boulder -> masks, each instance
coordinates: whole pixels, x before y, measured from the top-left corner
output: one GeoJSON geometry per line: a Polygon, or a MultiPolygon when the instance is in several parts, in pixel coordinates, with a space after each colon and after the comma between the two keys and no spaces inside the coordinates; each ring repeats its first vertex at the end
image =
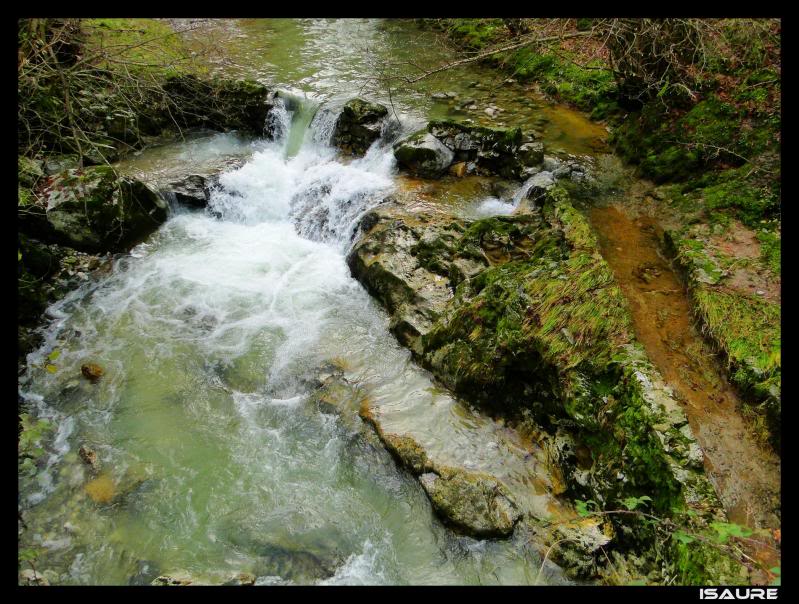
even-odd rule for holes
{"type": "Polygon", "coordinates": [[[368,149],[380,136],[383,120],[388,113],[388,109],[380,104],[370,102],[360,98],[355,98],[345,104],[336,122],[332,138],[333,144],[351,155],[362,156],[368,149]]]}
{"type": "Polygon", "coordinates": [[[427,127],[427,135],[423,130],[413,134],[395,146],[395,155],[400,165],[423,177],[434,178],[440,176],[449,164],[454,161],[455,165],[466,164],[466,170],[459,169],[460,173],[470,173],[474,171],[480,174],[495,175],[517,179],[526,165],[523,161],[533,162],[538,156],[538,151],[543,157],[543,146],[539,143],[527,143],[524,152],[524,161],[520,153],[523,137],[520,129],[506,129],[490,128],[447,120],[432,120],[427,127]],[[445,153],[439,143],[451,152],[452,157],[445,153]],[[419,168],[425,159],[429,164],[419,168]]]}
{"type": "Polygon", "coordinates": [[[69,169],[51,178],[41,190],[34,208],[21,219],[21,229],[49,243],[58,243],[88,252],[125,251],[157,229],[167,219],[167,204],[152,188],[137,179],[119,176],[111,167],[98,166],[85,169],[69,169]]]}
{"type": "Polygon", "coordinates": [[[428,178],[436,178],[441,176],[448,168],[455,157],[454,152],[433,135],[425,130],[421,130],[398,142],[394,146],[394,154],[398,164],[404,167],[416,175],[428,178]]]}
{"type": "Polygon", "coordinates": [[[209,176],[198,174],[191,174],[180,180],[171,182],[161,190],[165,193],[173,195],[175,199],[178,203],[192,207],[205,208],[210,200],[210,189],[217,183],[217,178],[213,176],[209,176]]]}
{"type": "Polygon", "coordinates": [[[523,166],[528,167],[535,166],[542,163],[544,156],[544,147],[542,142],[526,142],[519,147],[518,154],[519,160],[523,166]]]}
{"type": "Polygon", "coordinates": [[[444,467],[421,475],[420,481],[438,514],[447,521],[475,537],[503,537],[511,534],[516,523],[521,517],[521,513],[505,487],[493,476],[482,473],[444,467]]]}
{"type": "Polygon", "coordinates": [[[171,118],[166,116],[162,123],[147,124],[147,131],[157,133],[159,128],[174,126],[168,122],[173,118],[181,127],[196,128],[208,128],[221,131],[238,130],[259,136],[264,133],[267,117],[273,106],[268,88],[258,82],[246,79],[234,80],[221,78],[206,80],[189,75],[169,77],[164,86],[173,107],[171,118]]]}

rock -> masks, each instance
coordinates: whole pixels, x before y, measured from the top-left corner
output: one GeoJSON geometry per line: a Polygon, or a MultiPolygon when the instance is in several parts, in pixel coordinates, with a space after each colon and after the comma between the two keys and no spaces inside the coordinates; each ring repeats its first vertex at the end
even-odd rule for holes
{"type": "Polygon", "coordinates": [[[21,229],[46,242],[63,244],[79,250],[89,252],[124,251],[156,230],[167,217],[167,204],[156,192],[143,182],[129,177],[120,177],[111,167],[102,166],[78,170],[67,170],[52,178],[41,192],[42,196],[37,206],[39,213],[33,213],[25,220],[21,220],[21,229]]]}
{"type": "Polygon", "coordinates": [[[514,213],[523,214],[538,209],[548,193],[556,184],[554,177],[551,173],[545,171],[537,173],[525,182],[523,186],[523,191],[520,202],[514,213]]]}
{"type": "Polygon", "coordinates": [[[20,571],[18,577],[18,585],[37,586],[49,586],[50,584],[48,580],[44,576],[42,572],[37,572],[32,569],[25,569],[20,571]]]}
{"type": "MultiPolygon", "coordinates": [[[[625,298],[603,258],[586,218],[572,205],[565,190],[556,186],[552,172],[541,172],[530,185],[538,212],[460,222],[436,213],[405,215],[401,207],[375,209],[371,229],[356,243],[347,259],[353,275],[388,310],[392,332],[413,354],[414,358],[457,394],[499,416],[525,416],[570,438],[571,446],[552,449],[548,456],[561,479],[560,493],[609,505],[631,496],[658,494],[657,512],[668,515],[673,507],[687,507],[711,522],[724,512],[702,469],[701,453],[679,404],[636,342],[625,298]]],[[[493,482],[454,476],[432,463],[418,443],[402,434],[382,435],[383,444],[421,481],[438,515],[474,534],[509,534],[517,517],[512,502],[504,502],[493,482]]],[[[579,526],[580,538],[569,563],[587,573],[595,562],[595,551],[579,554],[586,533],[594,533],[595,545],[613,537],[603,529],[579,526]]]]}
{"type": "Polygon", "coordinates": [[[172,194],[177,202],[188,206],[202,208],[206,207],[210,198],[210,189],[217,182],[216,178],[198,174],[192,174],[178,181],[174,181],[168,184],[163,190],[172,194]]]}
{"type": "Polygon", "coordinates": [[[544,156],[541,167],[543,170],[551,173],[558,169],[563,164],[560,160],[554,157],[550,156],[544,156]]]}
{"type": "Polygon", "coordinates": [[[228,586],[251,586],[255,584],[256,578],[254,574],[248,573],[239,573],[233,577],[228,581],[221,585],[228,586]]]}
{"type": "Polygon", "coordinates": [[[96,383],[104,374],[103,368],[96,364],[90,363],[81,365],[81,372],[84,377],[93,383],[96,383]]]}
{"type": "Polygon", "coordinates": [[[537,165],[543,163],[544,153],[544,148],[543,143],[537,142],[528,142],[521,145],[518,152],[519,159],[523,166],[528,167],[537,165]]]}
{"type": "Polygon", "coordinates": [[[195,578],[185,571],[178,571],[168,574],[160,575],[152,581],[151,585],[156,586],[185,586],[190,585],[196,582],[195,578]]]}
{"type": "Polygon", "coordinates": [[[139,125],[145,131],[157,134],[162,127],[170,127],[169,120],[173,119],[183,128],[208,128],[220,131],[238,130],[260,136],[264,134],[267,116],[273,107],[269,90],[263,85],[253,80],[214,79],[206,80],[190,75],[179,75],[168,78],[163,87],[176,109],[171,116],[166,116],[162,123],[139,125]]]}
{"type": "Polygon", "coordinates": [[[97,456],[96,452],[90,448],[83,444],[79,449],[78,453],[83,462],[90,466],[93,471],[99,470],[100,466],[97,456]]]}
{"type": "Polygon", "coordinates": [[[19,185],[30,188],[33,188],[44,175],[44,167],[42,161],[32,159],[28,157],[20,155],[18,158],[18,181],[19,185]]]}
{"type": "Polygon", "coordinates": [[[490,107],[488,107],[484,109],[484,113],[490,117],[492,118],[496,116],[497,112],[494,108],[490,107]]]}
{"type": "Polygon", "coordinates": [[[394,155],[398,163],[415,174],[423,177],[434,178],[441,176],[451,164],[454,157],[453,151],[446,146],[429,132],[422,130],[394,144],[394,155]]]}
{"type": "Polygon", "coordinates": [[[455,161],[464,161],[468,163],[473,161],[480,174],[498,175],[508,178],[518,178],[522,168],[518,154],[523,134],[520,129],[512,129],[490,128],[447,120],[434,120],[428,123],[428,131],[455,154],[455,161]]]}
{"type": "Polygon", "coordinates": [[[428,495],[436,512],[445,519],[475,537],[501,537],[508,536],[522,515],[505,487],[493,477],[487,474],[450,468],[438,468],[437,473],[430,472],[421,475],[420,482],[428,495]]]}
{"type": "Polygon", "coordinates": [[[405,467],[415,475],[419,475],[425,472],[431,471],[433,467],[427,456],[426,451],[412,438],[406,435],[388,434],[384,434],[382,430],[373,422],[378,431],[378,435],[387,448],[400,462],[405,467]]]}
{"type": "Polygon", "coordinates": [[[372,144],[380,136],[383,120],[388,115],[388,109],[380,104],[370,102],[360,98],[355,98],[345,104],[336,122],[331,143],[355,156],[362,156],[372,144]]]}
{"type": "Polygon", "coordinates": [[[466,175],[467,169],[466,162],[457,162],[459,163],[452,164],[449,169],[449,173],[452,175],[460,178],[466,175]]]}
{"type": "Polygon", "coordinates": [[[79,158],[77,154],[65,154],[61,155],[48,156],[44,162],[44,173],[50,176],[55,175],[64,171],[77,169],[79,164],[79,158]]]}

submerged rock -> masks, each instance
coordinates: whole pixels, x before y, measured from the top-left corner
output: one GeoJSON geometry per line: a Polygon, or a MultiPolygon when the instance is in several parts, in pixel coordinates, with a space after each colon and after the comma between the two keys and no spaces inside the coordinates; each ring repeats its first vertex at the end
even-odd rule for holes
{"type": "Polygon", "coordinates": [[[90,466],[93,471],[99,470],[100,464],[96,452],[92,449],[86,446],[87,445],[82,445],[79,449],[78,453],[83,462],[90,466]]]}
{"type": "Polygon", "coordinates": [[[347,153],[358,156],[362,156],[375,140],[379,138],[381,132],[383,120],[388,113],[388,109],[381,104],[370,102],[360,98],[355,98],[346,103],[336,122],[332,138],[332,143],[347,153]]]}
{"type": "Polygon", "coordinates": [[[97,382],[104,375],[104,371],[102,367],[96,364],[92,363],[86,363],[81,366],[81,372],[84,377],[93,383],[97,382]]]}

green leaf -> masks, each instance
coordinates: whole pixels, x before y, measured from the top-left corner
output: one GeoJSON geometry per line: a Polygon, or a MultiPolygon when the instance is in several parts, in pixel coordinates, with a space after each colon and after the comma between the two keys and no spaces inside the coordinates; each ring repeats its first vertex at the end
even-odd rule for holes
{"type": "Polygon", "coordinates": [[[47,364],[46,367],[45,367],[48,372],[53,373],[57,372],[57,366],[56,366],[52,364],[47,364]]]}
{"type": "Polygon", "coordinates": [[[59,358],[60,354],[61,354],[59,350],[58,349],[54,349],[48,356],[49,361],[54,361],[59,358]]]}
{"type": "Polygon", "coordinates": [[[683,531],[676,531],[673,535],[673,537],[682,543],[686,544],[690,544],[696,540],[694,537],[683,531]]]}
{"type": "Polygon", "coordinates": [[[21,251],[19,249],[18,251],[18,261],[21,261],[22,257],[21,251]]]}
{"type": "Polygon", "coordinates": [[[732,523],[713,522],[710,526],[717,532],[716,538],[719,543],[727,543],[730,537],[747,537],[751,535],[752,531],[746,527],[745,527],[732,523]]]}
{"type": "Polygon", "coordinates": [[[576,512],[582,517],[587,517],[590,513],[588,509],[587,502],[580,500],[576,500],[575,504],[576,512]]]}
{"type": "Polygon", "coordinates": [[[651,501],[651,498],[645,495],[640,497],[630,497],[622,500],[622,504],[629,510],[633,510],[643,504],[647,501],[651,501]]]}

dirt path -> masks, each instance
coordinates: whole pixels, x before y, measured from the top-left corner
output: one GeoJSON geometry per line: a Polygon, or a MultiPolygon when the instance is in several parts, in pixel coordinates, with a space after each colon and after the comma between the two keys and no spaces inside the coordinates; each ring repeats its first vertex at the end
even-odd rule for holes
{"type": "Polygon", "coordinates": [[[780,461],[776,455],[757,444],[738,411],[739,399],[727,380],[715,356],[691,323],[691,310],[684,286],[660,252],[658,226],[654,218],[641,215],[633,218],[618,206],[591,208],[589,218],[598,236],[603,255],[613,270],[630,304],[636,334],[652,360],[683,404],[691,425],[705,453],[705,466],[731,521],[755,528],[779,529],[780,525],[780,461]]]}

